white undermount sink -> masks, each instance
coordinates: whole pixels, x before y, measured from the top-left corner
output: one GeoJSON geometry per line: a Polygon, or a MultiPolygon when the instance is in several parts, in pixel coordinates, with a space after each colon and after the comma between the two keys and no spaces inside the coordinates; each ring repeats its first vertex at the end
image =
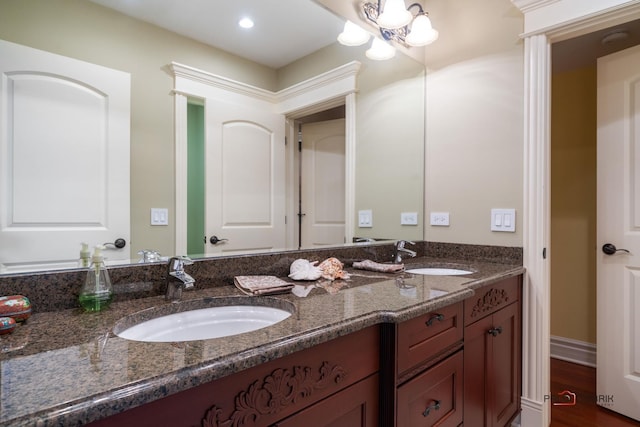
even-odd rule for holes
{"type": "Polygon", "coordinates": [[[194,309],[165,315],[138,323],[117,332],[117,327],[113,329],[117,336],[134,341],[155,342],[171,342],[201,340],[235,335],[260,329],[273,325],[291,316],[291,312],[280,308],[266,306],[248,305],[223,305],[211,307],[194,309]]]}
{"type": "Polygon", "coordinates": [[[422,275],[436,275],[441,276],[462,275],[471,274],[474,272],[468,270],[452,268],[434,268],[430,267],[428,268],[420,268],[405,270],[408,273],[422,275]]]}

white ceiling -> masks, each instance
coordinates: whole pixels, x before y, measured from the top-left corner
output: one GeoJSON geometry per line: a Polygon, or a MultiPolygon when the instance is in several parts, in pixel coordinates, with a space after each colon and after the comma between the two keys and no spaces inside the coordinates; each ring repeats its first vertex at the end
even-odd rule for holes
{"type": "Polygon", "coordinates": [[[311,0],[115,0],[90,0],[93,2],[150,23],[276,69],[330,44],[334,43],[344,24],[343,20],[311,0]],[[238,21],[245,16],[251,17],[255,21],[255,25],[250,31],[238,27],[238,21]]]}

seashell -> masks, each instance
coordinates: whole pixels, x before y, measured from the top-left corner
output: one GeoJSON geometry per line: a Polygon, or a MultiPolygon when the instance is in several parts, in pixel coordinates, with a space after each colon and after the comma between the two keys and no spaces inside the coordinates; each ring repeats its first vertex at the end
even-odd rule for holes
{"type": "Polygon", "coordinates": [[[290,269],[290,273],[288,277],[294,280],[309,280],[311,281],[319,279],[322,275],[322,270],[315,265],[318,261],[310,262],[305,259],[297,259],[291,264],[290,269]]]}
{"type": "Polygon", "coordinates": [[[346,279],[350,278],[349,274],[343,270],[343,263],[336,258],[332,257],[325,260],[318,266],[322,272],[322,277],[328,280],[332,281],[338,279],[346,279]]]}

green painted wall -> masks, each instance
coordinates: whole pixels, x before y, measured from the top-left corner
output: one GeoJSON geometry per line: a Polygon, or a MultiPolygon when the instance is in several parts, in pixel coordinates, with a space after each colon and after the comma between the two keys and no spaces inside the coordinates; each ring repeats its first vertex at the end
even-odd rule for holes
{"type": "Polygon", "coordinates": [[[205,219],[205,164],[204,157],[205,153],[204,148],[205,139],[204,134],[204,107],[200,105],[188,104],[187,116],[188,130],[188,155],[187,159],[188,165],[187,178],[188,182],[187,207],[187,252],[189,256],[196,256],[204,253],[205,219]]]}

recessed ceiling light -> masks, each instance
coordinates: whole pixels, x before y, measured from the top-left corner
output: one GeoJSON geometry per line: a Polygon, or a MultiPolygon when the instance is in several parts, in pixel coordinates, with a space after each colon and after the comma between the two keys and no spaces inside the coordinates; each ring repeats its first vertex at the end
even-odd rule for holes
{"type": "Polygon", "coordinates": [[[629,32],[626,30],[622,29],[620,30],[616,30],[604,36],[601,41],[602,44],[605,45],[619,41],[628,39],[629,37],[629,32]]]}
{"type": "Polygon", "coordinates": [[[242,18],[238,23],[239,26],[246,29],[252,28],[254,26],[254,22],[252,19],[245,17],[246,18],[242,18]]]}

